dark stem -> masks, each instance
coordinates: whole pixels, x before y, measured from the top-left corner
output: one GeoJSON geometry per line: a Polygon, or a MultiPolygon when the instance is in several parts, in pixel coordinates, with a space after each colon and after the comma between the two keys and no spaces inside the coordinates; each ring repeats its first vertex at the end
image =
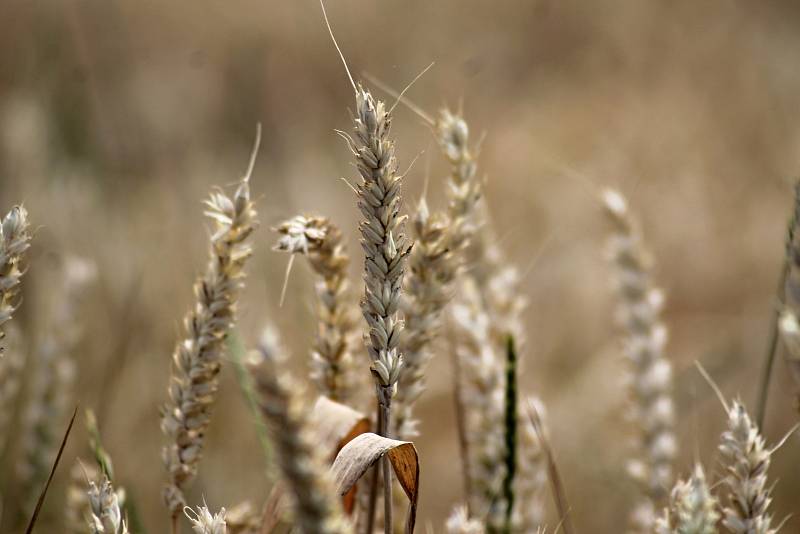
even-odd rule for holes
{"type": "MultiPolygon", "coordinates": [[[[762,373],[759,385],[756,408],[756,423],[759,429],[763,432],[764,420],[765,420],[770,381],[776,355],[778,351],[779,331],[779,325],[780,307],[776,307],[772,315],[770,330],[770,336],[762,373]]],[[[786,270],[784,270],[784,276],[781,280],[781,287],[783,286],[786,270]]]]}
{"type": "Polygon", "coordinates": [[[781,310],[783,306],[786,293],[786,285],[792,264],[797,265],[798,255],[794,241],[796,228],[800,220],[800,181],[795,186],[795,201],[793,214],[788,226],[786,241],[784,260],[777,290],[778,304],[773,312],[770,330],[770,336],[762,374],[757,395],[756,410],[756,424],[763,434],[763,428],[766,412],[770,381],[775,358],[778,351],[779,339],[779,323],[781,310]]]}
{"type": "MultiPolygon", "coordinates": [[[[772,318],[770,328],[770,336],[766,355],[758,392],[756,408],[756,423],[759,429],[763,432],[763,428],[766,412],[770,381],[776,355],[778,351],[779,339],[779,322],[782,305],[783,306],[785,286],[791,264],[790,257],[792,253],[788,247],[783,265],[777,290],[778,301],[772,314],[772,318]]],[[[792,221],[787,238],[790,248],[794,229],[794,225],[796,221],[792,221]]]]}
{"type": "Polygon", "coordinates": [[[506,502],[506,512],[503,532],[511,533],[511,523],[515,497],[513,487],[516,470],[517,440],[517,356],[513,336],[507,336],[506,352],[507,356],[506,367],[505,402],[505,412],[506,472],[503,482],[503,496],[506,502]]]}
{"type": "Polygon", "coordinates": [[[37,521],[39,514],[44,503],[45,498],[63,453],[74,423],[77,414],[78,406],[76,406],[74,410],[63,438],[46,482],[38,498],[31,518],[26,529],[25,534],[31,534],[37,521]]]}

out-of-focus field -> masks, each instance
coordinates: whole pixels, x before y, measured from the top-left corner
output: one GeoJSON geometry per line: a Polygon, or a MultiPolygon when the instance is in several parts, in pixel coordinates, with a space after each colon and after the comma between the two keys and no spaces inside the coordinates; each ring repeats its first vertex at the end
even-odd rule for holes
{"type": "MultiPolygon", "coordinates": [[[[622,413],[621,367],[603,245],[606,236],[595,188],[612,184],[629,196],[657,260],[656,279],[666,291],[670,354],[675,361],[682,474],[696,457],[718,475],[715,449],[724,421],[723,410],[693,367],[700,360],[729,396],[740,395],[752,407],[766,345],[800,145],[800,4],[787,1],[532,1],[526,2],[329,0],[327,11],[353,73],[367,72],[400,89],[433,60],[437,64],[407,93],[428,112],[461,102],[473,129],[486,132],[480,158],[496,227],[509,258],[524,272],[524,289],[530,300],[521,382],[548,404],[552,439],[579,532],[619,532],[635,489],[624,474],[628,435],[622,413]]],[[[286,257],[271,251],[273,225],[300,211],[329,215],[349,235],[354,287],[361,289],[354,194],[341,179],[355,175],[348,150],[333,129],[349,130],[353,96],[315,1],[192,1],[6,0],[0,3],[0,208],[23,200],[37,229],[17,321],[31,340],[52,302],[54,274],[60,258],[74,254],[95,260],[99,274],[76,318],[86,334],[77,353],[76,402],[99,411],[105,444],[115,460],[118,480],[134,495],[150,532],[165,532],[168,519],[159,495],[164,480],[158,410],[165,399],[171,352],[183,317],[192,301],[191,284],[206,262],[207,232],[201,202],[213,185],[230,185],[245,169],[257,121],[263,123],[264,139],[252,184],[262,223],[239,311],[241,337],[251,343],[266,320],[279,325],[301,377],[314,331],[311,277],[302,262],[295,267],[283,308],[277,305],[286,257]],[[97,405],[107,377],[107,404],[97,405]]],[[[265,499],[264,461],[231,367],[227,366],[193,500],[217,507],[265,499]]],[[[439,526],[461,494],[447,355],[441,348],[428,374],[429,389],[421,401],[422,522],[439,526]]],[[[419,156],[404,182],[407,206],[419,199],[428,172],[430,205],[441,207],[444,166],[428,128],[410,111],[398,106],[394,123],[401,170],[419,156]]],[[[798,511],[800,442],[794,437],[774,456],[775,516],[798,511]]],[[[776,441],[794,424],[792,385],[784,362],[777,363],[765,434],[776,441]]],[[[67,473],[86,438],[81,424],[74,435],[47,501],[40,531],[57,531],[67,473]]],[[[798,531],[800,518],[793,516],[784,532],[798,531]]]]}

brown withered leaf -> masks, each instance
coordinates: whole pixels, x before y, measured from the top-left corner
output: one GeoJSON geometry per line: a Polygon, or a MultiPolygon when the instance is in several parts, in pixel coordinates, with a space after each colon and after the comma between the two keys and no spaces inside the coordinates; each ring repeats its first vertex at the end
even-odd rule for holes
{"type": "Polygon", "coordinates": [[[409,499],[409,505],[406,524],[406,533],[411,534],[414,530],[419,489],[419,464],[417,451],[413,443],[409,442],[394,440],[371,433],[365,433],[356,437],[341,449],[331,468],[340,495],[346,495],[371,466],[385,455],[388,457],[398,481],[409,499]]]}
{"type": "Polygon", "coordinates": [[[330,460],[332,461],[343,447],[355,437],[370,430],[370,421],[364,414],[345,405],[330,399],[324,396],[320,396],[315,403],[310,418],[309,425],[325,451],[330,451],[330,460]]]}

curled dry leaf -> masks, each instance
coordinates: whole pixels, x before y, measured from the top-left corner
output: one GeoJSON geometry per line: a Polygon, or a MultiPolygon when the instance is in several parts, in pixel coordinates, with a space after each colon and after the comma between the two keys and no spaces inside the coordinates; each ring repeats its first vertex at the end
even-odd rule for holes
{"type": "MultiPolygon", "coordinates": [[[[370,431],[370,421],[364,414],[345,405],[330,399],[324,396],[320,396],[315,403],[310,420],[318,441],[323,447],[325,451],[330,451],[330,461],[334,460],[342,448],[356,437],[370,431]]],[[[355,484],[342,498],[342,505],[346,514],[351,514],[355,508],[356,490],[355,484]]]]}
{"type": "Polygon", "coordinates": [[[406,527],[406,533],[411,534],[414,530],[419,487],[419,464],[417,451],[413,443],[409,442],[393,440],[373,433],[365,433],[356,437],[342,448],[335,460],[331,469],[340,494],[344,495],[348,493],[369,468],[385,455],[388,457],[398,481],[409,499],[409,506],[406,527]]]}
{"type": "Polygon", "coordinates": [[[330,457],[332,461],[341,449],[349,442],[357,436],[370,430],[370,421],[364,414],[345,405],[330,399],[324,396],[320,396],[315,403],[310,419],[311,425],[319,442],[326,451],[330,451],[330,457]]]}

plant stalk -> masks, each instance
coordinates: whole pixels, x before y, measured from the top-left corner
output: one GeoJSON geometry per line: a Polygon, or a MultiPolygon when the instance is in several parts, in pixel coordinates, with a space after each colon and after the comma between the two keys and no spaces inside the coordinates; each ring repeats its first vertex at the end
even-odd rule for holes
{"type": "MultiPolygon", "coordinates": [[[[392,534],[393,526],[393,519],[392,480],[392,472],[388,456],[384,455],[381,461],[383,475],[384,489],[384,530],[385,534],[392,534]]],[[[381,419],[382,427],[379,431],[379,435],[387,437],[390,420],[390,410],[391,392],[384,397],[388,400],[386,404],[381,404],[382,417],[381,419]]]]}
{"type": "MultiPolygon", "coordinates": [[[[378,480],[379,480],[382,462],[376,463],[372,469],[372,477],[370,481],[369,502],[368,501],[367,523],[366,534],[372,534],[374,531],[374,527],[377,504],[378,480]]],[[[379,402],[377,405],[377,429],[379,434],[382,426],[383,411],[379,402]]]]}
{"type": "Polygon", "coordinates": [[[180,534],[180,528],[179,515],[178,513],[174,513],[171,517],[171,534],[180,534]]]}

